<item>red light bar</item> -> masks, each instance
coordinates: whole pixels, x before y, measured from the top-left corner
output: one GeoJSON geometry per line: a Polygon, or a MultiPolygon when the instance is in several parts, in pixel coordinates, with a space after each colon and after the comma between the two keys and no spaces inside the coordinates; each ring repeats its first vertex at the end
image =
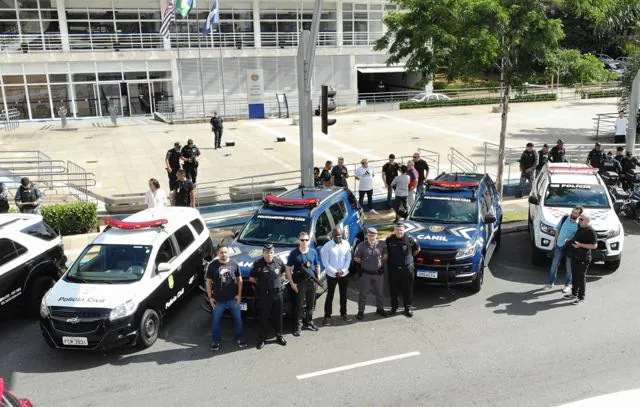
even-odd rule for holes
{"type": "Polygon", "coordinates": [[[299,199],[288,199],[277,197],[271,194],[267,194],[264,198],[264,202],[269,204],[285,206],[316,206],[320,200],[319,198],[299,199]]]}
{"type": "Polygon", "coordinates": [[[551,165],[547,167],[551,173],[555,172],[578,173],[593,173],[598,172],[598,169],[593,167],[582,167],[560,166],[555,166],[551,165]]]}
{"type": "Polygon", "coordinates": [[[159,219],[150,221],[136,222],[132,222],[124,221],[114,218],[108,218],[105,223],[110,226],[120,229],[132,230],[133,229],[141,229],[146,228],[159,227],[163,225],[168,223],[168,219],[159,219]]]}
{"type": "Polygon", "coordinates": [[[447,181],[427,180],[427,184],[438,187],[447,188],[458,188],[475,187],[479,185],[478,181],[449,182],[447,181]]]}

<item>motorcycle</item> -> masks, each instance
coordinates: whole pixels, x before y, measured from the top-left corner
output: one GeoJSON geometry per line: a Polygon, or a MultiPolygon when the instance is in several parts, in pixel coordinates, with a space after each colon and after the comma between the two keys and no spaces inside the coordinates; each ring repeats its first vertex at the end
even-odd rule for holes
{"type": "Polygon", "coordinates": [[[621,208],[619,214],[635,220],[640,219],[640,185],[636,185],[633,189],[631,194],[627,194],[629,198],[627,198],[622,201],[621,208]]]}

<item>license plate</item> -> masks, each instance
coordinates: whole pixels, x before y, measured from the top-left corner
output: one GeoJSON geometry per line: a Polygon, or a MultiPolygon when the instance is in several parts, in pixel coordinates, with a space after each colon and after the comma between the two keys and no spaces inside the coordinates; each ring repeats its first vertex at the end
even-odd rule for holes
{"type": "Polygon", "coordinates": [[[438,277],[438,273],[435,271],[418,271],[417,274],[418,277],[425,278],[437,279],[438,277]]]}
{"type": "Polygon", "coordinates": [[[88,346],[88,339],[85,337],[63,337],[62,339],[63,345],[74,346],[88,346]]]}
{"type": "Polygon", "coordinates": [[[240,310],[243,311],[247,311],[248,307],[247,308],[247,303],[243,302],[241,302],[240,305],[240,310]]]}

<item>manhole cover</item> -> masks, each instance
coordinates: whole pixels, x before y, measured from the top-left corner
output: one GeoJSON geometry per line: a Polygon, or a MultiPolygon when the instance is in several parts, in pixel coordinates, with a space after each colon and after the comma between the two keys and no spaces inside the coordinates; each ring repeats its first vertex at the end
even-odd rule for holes
{"type": "Polygon", "coordinates": [[[87,164],[99,163],[98,162],[97,160],[92,160],[90,161],[86,161],[87,164]]]}
{"type": "Polygon", "coordinates": [[[274,148],[268,147],[266,148],[263,149],[265,150],[274,150],[274,148]]]}

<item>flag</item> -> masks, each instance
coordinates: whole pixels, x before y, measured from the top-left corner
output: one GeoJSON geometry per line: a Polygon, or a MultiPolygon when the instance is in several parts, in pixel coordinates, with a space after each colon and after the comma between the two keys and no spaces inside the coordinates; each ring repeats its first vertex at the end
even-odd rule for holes
{"type": "Polygon", "coordinates": [[[170,30],[171,24],[175,22],[175,7],[173,3],[169,3],[166,8],[164,13],[162,22],[160,30],[160,33],[163,37],[168,39],[170,35],[170,30]]]}
{"type": "Polygon", "coordinates": [[[196,4],[196,0],[177,0],[177,5],[176,7],[179,13],[180,13],[182,17],[186,17],[191,10],[196,4]]]}
{"type": "Polygon", "coordinates": [[[219,5],[218,0],[213,0],[210,12],[207,17],[203,29],[203,34],[206,36],[210,34],[212,25],[219,23],[219,5]]]}

